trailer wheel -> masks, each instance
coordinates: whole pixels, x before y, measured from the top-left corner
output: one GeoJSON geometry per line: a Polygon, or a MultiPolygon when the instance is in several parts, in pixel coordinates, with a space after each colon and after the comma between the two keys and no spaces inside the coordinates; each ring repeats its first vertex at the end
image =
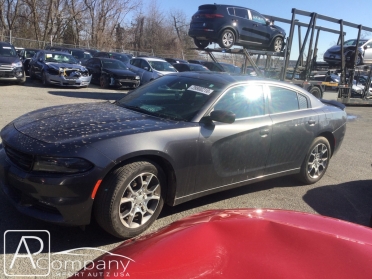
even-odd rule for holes
{"type": "Polygon", "coordinates": [[[314,86],[310,89],[310,93],[316,97],[316,98],[321,99],[322,97],[322,93],[320,89],[319,88],[319,87],[314,86]]]}
{"type": "Polygon", "coordinates": [[[209,41],[201,40],[199,40],[194,38],[194,42],[197,47],[197,48],[202,49],[206,48],[209,45],[209,41]]]}

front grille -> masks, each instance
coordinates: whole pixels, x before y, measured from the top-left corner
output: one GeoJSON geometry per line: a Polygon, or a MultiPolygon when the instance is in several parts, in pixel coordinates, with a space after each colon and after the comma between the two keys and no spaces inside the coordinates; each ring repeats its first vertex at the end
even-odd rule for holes
{"type": "Polygon", "coordinates": [[[26,171],[30,171],[32,169],[34,158],[32,155],[26,154],[8,146],[5,146],[5,151],[8,157],[11,161],[13,163],[17,166],[26,171]]]}

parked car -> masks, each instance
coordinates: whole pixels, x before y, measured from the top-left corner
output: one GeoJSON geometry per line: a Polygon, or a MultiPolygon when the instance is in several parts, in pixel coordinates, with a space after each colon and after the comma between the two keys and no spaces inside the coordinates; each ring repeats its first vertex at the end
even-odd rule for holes
{"type": "Polygon", "coordinates": [[[218,63],[223,67],[226,72],[233,74],[239,74],[241,73],[241,69],[238,67],[232,64],[220,62],[218,63]]]}
{"type": "Polygon", "coordinates": [[[47,46],[46,48],[47,50],[58,51],[66,52],[72,55],[80,64],[83,63],[89,59],[93,57],[90,52],[87,51],[83,49],[73,48],[68,48],[56,46],[47,46]]]}
{"type": "Polygon", "coordinates": [[[119,60],[124,63],[127,64],[129,64],[130,58],[127,54],[111,52],[97,52],[94,56],[94,57],[107,58],[115,59],[119,60]]]}
{"type": "Polygon", "coordinates": [[[272,22],[254,10],[242,7],[230,5],[207,4],[199,6],[198,10],[192,17],[189,30],[188,35],[193,38],[196,46],[203,49],[208,46],[210,42],[218,43],[220,47],[228,49],[235,45],[239,45],[248,48],[269,49],[276,52],[282,51],[284,44],[284,40],[286,35],[284,30],[278,26],[272,24],[272,22]]]}
{"type": "Polygon", "coordinates": [[[189,71],[211,71],[206,67],[204,66],[199,64],[187,63],[174,63],[173,66],[176,70],[180,72],[189,71]]]}
{"type": "Polygon", "coordinates": [[[225,70],[221,64],[209,61],[201,60],[188,60],[189,63],[201,64],[202,65],[209,69],[211,71],[221,72],[225,72],[225,70]]]}
{"type": "Polygon", "coordinates": [[[39,49],[26,48],[22,50],[21,50],[19,54],[20,60],[22,61],[23,65],[26,75],[29,75],[29,63],[34,55],[35,55],[38,50],[39,52],[39,49]]]}
{"type": "Polygon", "coordinates": [[[88,52],[93,56],[98,52],[100,52],[98,50],[94,49],[90,49],[84,48],[84,50],[88,52]]]}
{"type": "Polygon", "coordinates": [[[165,75],[172,73],[177,72],[177,71],[171,64],[166,61],[162,59],[149,57],[137,57],[130,60],[129,69],[139,75],[141,79],[141,85],[158,78],[165,75]]]}
{"type": "MultiPolygon", "coordinates": [[[[359,41],[358,52],[359,54],[356,61],[356,65],[361,65],[365,63],[372,63],[372,39],[369,40],[361,39],[359,41]]],[[[323,60],[332,66],[341,64],[341,45],[335,45],[330,48],[324,53],[323,60]]],[[[355,48],[357,41],[356,39],[352,39],[344,42],[344,49],[345,61],[350,67],[354,60],[354,56],[355,48]]]]}
{"type": "Polygon", "coordinates": [[[372,271],[372,230],[366,227],[324,216],[293,211],[269,209],[227,209],[225,210],[211,210],[192,215],[177,221],[153,233],[123,242],[119,246],[104,254],[73,275],[70,279],[82,278],[113,279],[118,274],[138,279],[145,279],[154,277],[163,279],[180,278],[266,278],[274,279],[285,278],[335,278],[339,279],[360,278],[368,279],[372,271]]]}
{"type": "Polygon", "coordinates": [[[0,184],[14,206],[24,214],[46,221],[77,226],[89,224],[93,215],[102,228],[113,235],[123,238],[133,237],[145,231],[158,217],[164,203],[172,206],[213,193],[284,175],[296,175],[305,184],[311,184],[320,180],[325,174],[333,155],[339,150],[345,135],[347,114],[344,110],[345,106],[335,101],[320,100],[296,85],[272,80],[210,72],[183,72],[168,74],[132,91],[123,98],[113,103],[108,102],[67,105],[41,109],[19,117],[1,130],[0,167],[0,184]]]}
{"type": "Polygon", "coordinates": [[[140,77],[129,69],[126,64],[120,61],[115,59],[105,58],[100,58],[96,57],[88,60],[85,65],[89,72],[92,76],[91,82],[94,83],[99,84],[102,88],[113,87],[119,88],[124,86],[134,88],[138,87],[140,83],[140,77]]]}
{"type": "Polygon", "coordinates": [[[336,75],[338,74],[330,73],[332,74],[322,75],[315,75],[309,78],[313,79],[311,80],[323,81],[325,86],[325,90],[338,90],[338,85],[340,81],[340,76],[336,75]]]}
{"type": "Polygon", "coordinates": [[[26,81],[26,77],[23,65],[13,45],[9,43],[5,42],[0,42],[0,81],[15,82],[21,84],[26,81]]]}
{"type": "Polygon", "coordinates": [[[164,58],[164,61],[165,59],[168,63],[172,64],[179,63],[189,63],[185,60],[181,59],[168,58],[164,58]]]}
{"type": "Polygon", "coordinates": [[[89,85],[91,80],[91,76],[86,68],[79,63],[71,54],[65,52],[61,52],[48,50],[40,50],[31,60],[29,64],[29,72],[31,78],[36,78],[41,79],[44,85],[52,84],[62,86],[85,87],[89,85]]]}

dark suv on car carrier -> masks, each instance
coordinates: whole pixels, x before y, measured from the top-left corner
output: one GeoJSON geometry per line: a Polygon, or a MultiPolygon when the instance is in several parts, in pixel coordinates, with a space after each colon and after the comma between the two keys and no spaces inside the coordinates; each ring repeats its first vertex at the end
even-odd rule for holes
{"type": "Polygon", "coordinates": [[[275,52],[281,52],[284,45],[285,31],[281,28],[275,25],[269,20],[256,11],[250,9],[237,6],[212,4],[200,5],[198,10],[193,16],[190,25],[189,36],[193,38],[196,46],[199,48],[205,48],[212,42],[218,43],[221,48],[230,48],[234,45],[239,45],[248,48],[261,49],[268,49],[275,52]]]}

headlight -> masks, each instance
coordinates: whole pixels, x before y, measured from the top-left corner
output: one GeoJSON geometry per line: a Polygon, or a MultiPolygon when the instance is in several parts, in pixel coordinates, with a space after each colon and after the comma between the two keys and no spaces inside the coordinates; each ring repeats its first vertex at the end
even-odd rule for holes
{"type": "Polygon", "coordinates": [[[86,171],[92,168],[94,166],[89,162],[80,158],[68,158],[48,157],[44,157],[38,156],[35,160],[34,166],[33,167],[33,171],[51,172],[58,173],[77,173],[86,171]]]}
{"type": "Polygon", "coordinates": [[[12,63],[12,66],[15,67],[22,67],[22,62],[15,62],[17,63],[12,63]]]}
{"type": "Polygon", "coordinates": [[[140,79],[140,76],[136,76],[135,79],[140,79]]]}

